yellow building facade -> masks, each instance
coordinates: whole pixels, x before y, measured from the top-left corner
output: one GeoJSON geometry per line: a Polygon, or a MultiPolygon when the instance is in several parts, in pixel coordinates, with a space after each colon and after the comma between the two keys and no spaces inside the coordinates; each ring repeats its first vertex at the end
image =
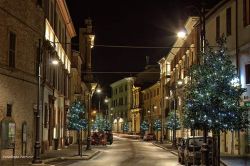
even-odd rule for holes
{"type": "MultiPolygon", "coordinates": [[[[147,121],[149,125],[149,129],[148,133],[154,133],[153,126],[155,120],[160,120],[162,119],[161,106],[160,86],[160,82],[158,82],[148,88],[142,90],[142,102],[143,120],[147,121]]],[[[158,132],[157,138],[159,140],[161,136],[161,132],[158,132]]],[[[155,133],[156,135],[156,132],[155,133]]]]}

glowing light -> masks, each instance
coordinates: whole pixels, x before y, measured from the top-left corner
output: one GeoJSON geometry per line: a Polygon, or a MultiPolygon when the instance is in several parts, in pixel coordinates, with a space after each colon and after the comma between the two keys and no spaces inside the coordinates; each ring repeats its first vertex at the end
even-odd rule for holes
{"type": "Polygon", "coordinates": [[[97,91],[97,93],[101,93],[102,91],[102,90],[98,88],[97,91]]]}
{"type": "Polygon", "coordinates": [[[186,32],[185,31],[181,31],[177,33],[177,37],[180,38],[185,38],[186,36],[186,32]]]}
{"type": "Polygon", "coordinates": [[[58,60],[54,59],[53,61],[52,59],[52,64],[54,65],[58,65],[59,61],[58,63],[58,60]]]}

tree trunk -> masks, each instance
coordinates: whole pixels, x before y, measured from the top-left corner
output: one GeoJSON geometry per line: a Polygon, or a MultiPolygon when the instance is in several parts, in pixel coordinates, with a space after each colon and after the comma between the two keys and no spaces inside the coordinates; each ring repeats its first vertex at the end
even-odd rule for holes
{"type": "Polygon", "coordinates": [[[80,150],[80,133],[81,132],[77,131],[78,143],[78,155],[80,156],[81,151],[80,150]]]}
{"type": "Polygon", "coordinates": [[[220,133],[218,130],[217,134],[218,132],[217,139],[217,166],[221,165],[220,164],[220,133]]]}
{"type": "Polygon", "coordinates": [[[206,126],[204,126],[203,135],[204,140],[202,141],[204,141],[202,147],[202,163],[206,165],[207,166],[209,166],[209,154],[207,141],[207,137],[208,131],[206,126]]]}
{"type": "Polygon", "coordinates": [[[213,131],[213,142],[212,151],[213,149],[212,154],[213,157],[212,158],[212,165],[216,166],[220,166],[220,132],[218,131],[213,131]]]}

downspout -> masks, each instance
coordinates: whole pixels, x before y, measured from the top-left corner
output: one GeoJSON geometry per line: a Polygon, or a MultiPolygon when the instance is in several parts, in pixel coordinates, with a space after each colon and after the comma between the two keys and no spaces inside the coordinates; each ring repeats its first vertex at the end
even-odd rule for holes
{"type": "MultiPolygon", "coordinates": [[[[236,27],[235,26],[236,34],[236,40],[235,45],[236,43],[235,47],[236,45],[236,67],[240,83],[241,81],[240,73],[239,62],[239,50],[238,46],[239,48],[238,39],[238,0],[235,0],[236,6],[236,12],[235,17],[236,25],[235,23],[236,27]]],[[[239,129],[237,133],[238,135],[238,153],[240,156],[240,144],[241,146],[240,137],[240,131],[239,129]]]]}

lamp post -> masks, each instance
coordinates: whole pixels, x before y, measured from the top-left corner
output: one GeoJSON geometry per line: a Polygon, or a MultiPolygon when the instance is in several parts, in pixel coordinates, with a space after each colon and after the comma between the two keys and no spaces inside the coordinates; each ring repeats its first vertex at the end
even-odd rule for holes
{"type": "Polygon", "coordinates": [[[96,90],[97,84],[98,83],[91,83],[91,92],[89,93],[88,106],[88,124],[87,139],[87,143],[86,150],[91,150],[91,144],[90,146],[91,142],[91,124],[90,126],[91,120],[91,104],[93,95],[96,90]]]}
{"type": "Polygon", "coordinates": [[[106,129],[105,130],[107,131],[107,126],[108,122],[107,124],[108,116],[108,104],[109,100],[107,96],[106,96],[104,100],[104,101],[106,104],[105,118],[106,128],[105,126],[106,129]]]}
{"type": "MultiPolygon", "coordinates": [[[[35,139],[34,152],[34,156],[32,162],[34,164],[41,164],[42,162],[40,154],[41,147],[40,140],[40,104],[41,104],[42,107],[42,103],[40,103],[40,96],[41,78],[41,72],[42,56],[41,43],[41,39],[39,39],[39,49],[37,61],[37,87],[38,85],[37,94],[37,104],[36,119],[35,123],[36,122],[35,126],[36,128],[35,139]]],[[[55,59],[50,62],[54,65],[58,65],[58,61],[55,59]]]]}
{"type": "Polygon", "coordinates": [[[42,163],[42,161],[40,157],[40,152],[41,148],[40,141],[40,111],[39,107],[40,103],[40,92],[41,76],[41,39],[39,39],[39,46],[38,61],[37,68],[38,66],[37,75],[38,84],[37,99],[37,103],[36,120],[36,133],[34,149],[34,157],[32,163],[37,164],[42,163]]]}
{"type": "Polygon", "coordinates": [[[172,95],[173,102],[174,116],[174,120],[173,135],[173,140],[172,147],[174,148],[178,147],[176,145],[176,124],[177,126],[176,121],[177,121],[176,118],[177,120],[176,115],[176,108],[177,110],[176,105],[176,96],[177,98],[176,92],[177,88],[182,86],[183,85],[183,81],[184,80],[180,79],[175,83],[178,84],[172,87],[173,93],[173,97],[172,95]]]}
{"type": "Polygon", "coordinates": [[[96,91],[99,97],[98,106],[98,112],[100,115],[100,106],[101,104],[100,95],[102,92],[102,91],[99,87],[96,91]]]}
{"type": "Polygon", "coordinates": [[[119,117],[117,117],[117,134],[119,131],[119,117]]]}

